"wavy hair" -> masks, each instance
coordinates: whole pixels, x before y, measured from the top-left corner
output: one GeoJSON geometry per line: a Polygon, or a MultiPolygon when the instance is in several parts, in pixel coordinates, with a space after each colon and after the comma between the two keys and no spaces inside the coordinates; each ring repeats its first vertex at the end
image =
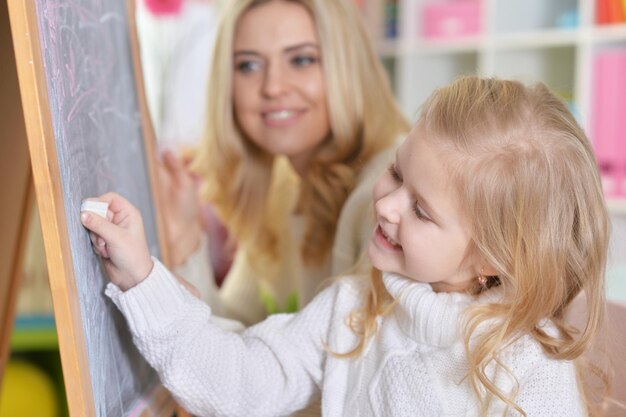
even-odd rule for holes
{"type": "Polygon", "coordinates": [[[235,121],[231,92],[233,65],[233,45],[237,22],[247,10],[270,1],[288,1],[302,4],[312,16],[320,43],[322,68],[325,82],[330,126],[328,137],[315,152],[305,177],[299,179],[298,210],[305,215],[306,225],[301,253],[305,262],[312,265],[321,262],[326,258],[334,240],[335,226],[344,203],[353,188],[361,168],[373,156],[392,145],[397,138],[409,130],[409,126],[395,102],[382,66],[373,50],[358,13],[350,2],[333,0],[228,0],[222,4],[208,88],[209,103],[206,121],[207,130],[193,164],[193,169],[203,177],[203,196],[214,204],[218,213],[240,245],[249,246],[253,254],[278,258],[278,231],[285,219],[272,208],[276,201],[284,201],[282,185],[295,175],[285,164],[277,164],[277,158],[253,145],[235,121]]]}
{"type": "MultiPolygon", "coordinates": [[[[431,144],[443,152],[447,167],[471,225],[470,253],[479,255],[498,272],[491,280],[502,288],[503,298],[499,304],[480,304],[468,308],[463,334],[469,369],[468,377],[485,416],[492,400],[499,399],[522,414],[527,415],[513,400],[515,393],[501,392],[487,373],[488,365],[510,372],[499,360],[497,352],[524,335],[531,335],[551,359],[574,360],[580,372],[583,361],[581,355],[589,349],[602,322],[605,312],[604,276],[610,230],[609,221],[596,162],[588,139],[563,102],[552,94],[544,84],[525,86],[518,82],[465,76],[447,87],[436,90],[424,104],[419,122],[424,126],[431,144]],[[566,324],[564,314],[569,304],[583,290],[586,295],[588,315],[581,333],[566,324]],[[546,319],[555,325],[557,332],[547,332],[542,326],[546,319]]],[[[382,284],[380,273],[373,271],[370,293],[365,306],[356,316],[361,318],[353,329],[362,338],[354,353],[360,353],[367,338],[376,331],[375,316],[388,312],[391,298],[382,284]]]]}

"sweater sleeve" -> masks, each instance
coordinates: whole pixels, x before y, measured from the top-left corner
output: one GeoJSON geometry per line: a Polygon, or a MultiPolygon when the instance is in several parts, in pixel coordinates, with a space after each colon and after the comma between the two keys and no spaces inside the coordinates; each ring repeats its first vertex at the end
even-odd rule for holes
{"type": "Polygon", "coordinates": [[[520,380],[520,389],[516,402],[530,417],[548,417],[560,415],[571,417],[582,417],[587,416],[578,386],[574,364],[570,361],[548,359],[546,363],[531,367],[527,375],[520,380]]]}
{"type": "Polygon", "coordinates": [[[268,416],[288,414],[304,407],[318,394],[322,376],[322,367],[326,355],[323,344],[329,329],[335,296],[332,287],[322,293],[297,315],[275,315],[263,322],[240,333],[225,331],[212,323],[210,307],[190,294],[159,261],[155,260],[153,271],[143,282],[125,292],[110,283],[106,293],[125,315],[135,343],[145,358],[158,373],[164,385],[186,409],[198,416],[268,416]]]}
{"type": "MultiPolygon", "coordinates": [[[[548,357],[540,346],[530,335],[525,335],[510,345],[502,353],[501,359],[511,373],[501,370],[495,382],[503,392],[516,392],[513,401],[530,417],[546,417],[557,416],[580,417],[587,416],[578,384],[575,367],[572,361],[552,359],[548,357]]],[[[522,416],[519,412],[508,407],[501,401],[495,401],[488,415],[522,416]]]]}

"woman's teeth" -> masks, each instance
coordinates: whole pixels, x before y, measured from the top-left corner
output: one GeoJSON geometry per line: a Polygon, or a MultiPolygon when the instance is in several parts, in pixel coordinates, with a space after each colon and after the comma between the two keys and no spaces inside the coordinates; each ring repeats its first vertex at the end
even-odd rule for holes
{"type": "Polygon", "coordinates": [[[296,113],[293,111],[286,110],[283,110],[279,111],[267,113],[266,114],[266,118],[274,120],[281,120],[286,119],[293,116],[296,113]]]}

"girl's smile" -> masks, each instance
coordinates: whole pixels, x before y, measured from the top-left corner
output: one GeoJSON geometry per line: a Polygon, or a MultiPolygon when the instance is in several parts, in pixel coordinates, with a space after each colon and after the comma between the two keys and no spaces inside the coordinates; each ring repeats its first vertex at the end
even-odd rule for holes
{"type": "Polygon", "coordinates": [[[402,250],[402,246],[389,237],[385,232],[379,224],[376,230],[376,242],[382,247],[394,251],[402,250]]]}

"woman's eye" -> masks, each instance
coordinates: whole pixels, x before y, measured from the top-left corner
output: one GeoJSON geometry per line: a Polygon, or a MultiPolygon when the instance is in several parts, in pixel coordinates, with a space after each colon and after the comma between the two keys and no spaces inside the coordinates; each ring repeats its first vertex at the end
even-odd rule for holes
{"type": "Polygon", "coordinates": [[[241,61],[237,63],[236,64],[236,70],[239,72],[245,73],[249,73],[254,72],[259,70],[261,66],[259,62],[253,61],[241,61]]]}
{"type": "Polygon", "coordinates": [[[314,64],[318,61],[317,57],[313,56],[301,55],[300,56],[296,56],[291,59],[292,64],[297,67],[306,67],[314,64]]]}
{"type": "Polygon", "coordinates": [[[393,164],[389,166],[388,170],[392,178],[397,182],[402,182],[402,178],[398,172],[395,166],[393,164]]]}

